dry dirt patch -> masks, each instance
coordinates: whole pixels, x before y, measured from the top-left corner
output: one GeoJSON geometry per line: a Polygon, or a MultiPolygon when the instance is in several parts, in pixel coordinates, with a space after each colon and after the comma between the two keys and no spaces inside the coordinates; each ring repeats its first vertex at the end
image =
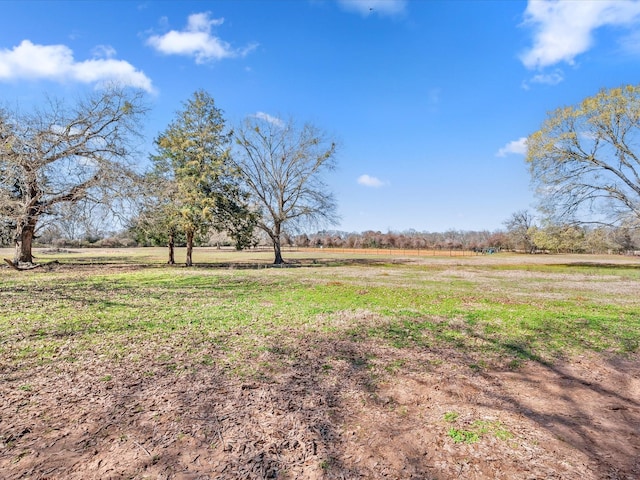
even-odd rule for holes
{"type": "Polygon", "coordinates": [[[624,359],[591,355],[548,366],[529,361],[517,370],[469,369],[467,360],[454,351],[421,349],[395,349],[371,340],[358,342],[309,336],[293,347],[284,341],[255,358],[257,375],[239,377],[220,366],[190,365],[178,372],[150,358],[131,364],[115,364],[88,357],[72,363],[43,366],[29,372],[4,371],[0,392],[0,470],[6,479],[174,478],[263,479],[379,478],[402,479],[640,479],[640,370],[637,356],[624,359]],[[456,443],[450,432],[478,430],[478,424],[487,427],[475,442],[456,443]],[[279,365],[262,371],[259,365],[279,365]]]}

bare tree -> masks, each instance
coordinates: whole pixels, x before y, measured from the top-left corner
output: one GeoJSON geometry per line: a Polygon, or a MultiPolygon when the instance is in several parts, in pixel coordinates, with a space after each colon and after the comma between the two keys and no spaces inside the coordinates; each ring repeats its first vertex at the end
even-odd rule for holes
{"type": "Polygon", "coordinates": [[[626,86],[607,90],[601,90],[597,95],[587,98],[578,105],[560,108],[550,114],[540,129],[529,137],[527,143],[527,157],[533,180],[537,185],[543,208],[555,223],[573,222],[609,224],[637,224],[640,220],[640,163],[637,151],[640,134],[640,86],[626,86]]]}
{"type": "Polygon", "coordinates": [[[53,228],[59,232],[59,239],[79,243],[83,240],[87,240],[96,239],[105,233],[110,225],[112,219],[109,210],[104,208],[100,205],[84,200],[76,202],[66,202],[58,204],[52,211],[47,219],[46,227],[53,228]]]}
{"type": "Polygon", "coordinates": [[[323,132],[309,123],[299,127],[291,120],[283,122],[278,119],[247,118],[236,134],[237,149],[233,157],[255,205],[261,211],[257,226],[270,237],[275,255],[274,264],[282,264],[281,242],[285,227],[292,231],[304,224],[336,223],[336,203],[323,178],[324,173],[335,168],[336,143],[329,140],[323,132]]]}
{"type": "Polygon", "coordinates": [[[535,250],[535,244],[533,240],[533,235],[535,230],[534,219],[533,215],[526,210],[522,210],[513,213],[504,223],[507,230],[507,234],[511,242],[514,249],[521,249],[532,254],[535,250]]]}
{"type": "Polygon", "coordinates": [[[142,101],[142,93],[112,86],[77,101],[71,106],[61,101],[49,100],[44,110],[34,110],[31,114],[4,113],[0,122],[0,217],[6,223],[10,223],[15,233],[16,250],[14,263],[33,263],[32,245],[39,220],[54,213],[57,206],[64,203],[76,203],[82,200],[108,203],[135,178],[130,162],[133,151],[133,141],[140,133],[139,123],[146,110],[142,101]]]}

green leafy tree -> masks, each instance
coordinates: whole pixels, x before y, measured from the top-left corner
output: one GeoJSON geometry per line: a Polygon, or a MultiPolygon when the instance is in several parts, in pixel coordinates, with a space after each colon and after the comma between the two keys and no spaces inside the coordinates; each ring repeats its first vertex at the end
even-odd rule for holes
{"type": "Polygon", "coordinates": [[[532,239],[535,244],[539,249],[547,251],[554,253],[559,253],[560,245],[560,239],[555,228],[549,227],[542,229],[537,229],[534,233],[532,239]]]}
{"type": "Polygon", "coordinates": [[[570,253],[579,253],[585,251],[585,233],[583,229],[575,225],[564,225],[560,230],[560,247],[562,251],[570,253]]]}
{"type": "Polygon", "coordinates": [[[564,225],[547,224],[544,228],[536,229],[532,236],[536,248],[554,253],[578,253],[585,250],[585,230],[575,225],[570,224],[564,225]]]}
{"type": "Polygon", "coordinates": [[[231,160],[230,152],[231,132],[227,130],[221,110],[216,107],[213,97],[203,90],[199,90],[186,102],[176,118],[155,141],[157,153],[151,157],[154,167],[149,177],[156,202],[145,209],[153,211],[155,226],[164,228],[167,233],[170,252],[169,263],[175,263],[173,252],[174,239],[179,231],[184,233],[187,247],[186,266],[193,265],[192,252],[197,236],[205,234],[210,228],[223,229],[229,225],[250,223],[251,213],[246,205],[236,177],[237,173],[231,160]]]}
{"type": "Polygon", "coordinates": [[[236,134],[236,150],[233,159],[249,192],[251,201],[259,211],[257,225],[271,240],[275,255],[274,264],[284,264],[281,248],[282,239],[286,228],[292,231],[304,225],[318,225],[322,223],[335,223],[336,203],[322,176],[335,168],[336,143],[328,139],[324,133],[309,123],[299,127],[293,121],[283,122],[277,118],[247,118],[236,134]]]}
{"type": "Polygon", "coordinates": [[[611,234],[607,227],[598,227],[586,230],[585,245],[588,252],[593,254],[598,253],[606,253],[613,249],[613,243],[610,238],[611,234]]]}
{"type": "Polygon", "coordinates": [[[39,225],[43,219],[55,215],[63,204],[71,205],[79,203],[113,205],[130,196],[137,177],[134,171],[132,161],[141,120],[146,111],[142,92],[111,86],[71,103],[51,99],[40,109],[27,113],[0,111],[0,222],[13,232],[16,246],[14,264],[32,264],[32,245],[39,225]]]}
{"type": "Polygon", "coordinates": [[[604,90],[574,106],[563,107],[551,112],[538,131],[527,137],[527,161],[541,201],[541,207],[555,223],[572,222],[602,224],[623,224],[638,225],[640,221],[640,165],[637,149],[640,139],[640,86],[625,86],[604,90]]]}

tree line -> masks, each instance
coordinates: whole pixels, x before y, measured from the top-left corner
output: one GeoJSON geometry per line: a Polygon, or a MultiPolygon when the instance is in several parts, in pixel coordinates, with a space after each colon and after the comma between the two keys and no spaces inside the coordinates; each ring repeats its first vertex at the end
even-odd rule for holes
{"type": "Polygon", "coordinates": [[[29,113],[0,108],[0,242],[16,245],[13,265],[32,265],[32,248],[37,236],[57,231],[70,237],[101,222],[108,224],[118,217],[139,244],[155,243],[168,245],[168,262],[173,264],[175,244],[187,245],[187,266],[192,264],[193,247],[221,234],[241,250],[266,238],[273,249],[275,263],[283,263],[282,245],[364,248],[503,249],[531,252],[575,252],[634,251],[639,248],[640,206],[640,160],[636,151],[640,141],[640,86],[628,85],[600,91],[576,105],[564,106],[549,113],[539,129],[528,137],[526,161],[537,191],[540,222],[528,211],[518,211],[505,221],[505,231],[490,232],[398,233],[365,232],[353,235],[326,231],[311,235],[302,233],[337,223],[336,203],[324,176],[336,167],[336,142],[315,126],[264,116],[251,116],[234,129],[229,127],[211,95],[203,90],[196,91],[163,132],[154,139],[155,152],[149,157],[151,167],[142,173],[137,166],[143,163],[136,147],[141,141],[142,121],[148,111],[143,92],[112,86],[74,101],[51,99],[29,113]]]}
{"type": "Polygon", "coordinates": [[[15,244],[14,266],[33,265],[33,241],[43,229],[57,221],[72,227],[79,224],[78,219],[90,220],[97,215],[125,218],[130,228],[145,236],[167,244],[169,248],[169,263],[173,263],[176,238],[184,238],[187,248],[187,266],[193,263],[193,248],[199,238],[212,231],[226,232],[240,249],[249,245],[256,229],[265,233],[272,242],[275,263],[282,263],[281,237],[286,228],[335,222],[336,203],[322,176],[335,167],[336,143],[315,126],[271,118],[248,117],[236,130],[229,127],[211,95],[203,90],[196,91],[177,113],[174,120],[154,140],[155,151],[150,157],[151,168],[143,172],[136,168],[141,162],[135,147],[140,138],[142,120],[148,111],[142,92],[112,86],[73,102],[50,99],[41,107],[27,114],[3,109],[0,113],[0,236],[15,244]]]}
{"type": "MultiPolygon", "coordinates": [[[[633,254],[640,249],[640,231],[623,227],[595,227],[571,225],[538,225],[532,222],[524,231],[519,224],[513,224],[510,220],[505,221],[505,229],[490,231],[474,231],[450,230],[443,232],[421,232],[413,230],[398,232],[367,231],[363,232],[322,231],[312,234],[302,234],[286,238],[287,244],[296,247],[367,249],[388,249],[450,251],[472,251],[482,253],[512,252],[531,253],[614,253],[633,254]]],[[[522,214],[517,211],[514,216],[522,214]]]]}
{"type": "MultiPolygon", "coordinates": [[[[540,224],[534,221],[529,212],[515,212],[505,223],[505,228],[492,231],[487,230],[471,231],[451,229],[443,232],[428,232],[412,230],[383,232],[370,230],[362,232],[351,232],[335,230],[322,230],[312,233],[290,234],[286,232],[281,236],[281,247],[300,248],[392,249],[442,252],[453,251],[471,251],[481,253],[516,252],[523,253],[539,253],[637,254],[640,250],[640,231],[626,227],[613,227],[564,224],[560,225],[540,224]],[[527,225],[512,222],[514,218],[520,219],[524,215],[531,216],[531,222],[527,225]]],[[[166,246],[166,236],[154,236],[134,223],[119,231],[101,230],[90,222],[78,228],[78,236],[70,236],[70,228],[59,228],[67,222],[57,222],[44,229],[39,239],[41,244],[60,248],[75,247],[117,247],[166,246]]],[[[239,248],[239,244],[228,232],[212,230],[196,237],[196,245],[223,248],[239,248]]],[[[248,243],[243,244],[243,248],[271,248],[271,239],[257,228],[252,234],[248,243]]],[[[187,243],[184,234],[174,236],[175,245],[185,247],[187,243]]],[[[8,244],[9,239],[5,238],[4,244],[8,244]]]]}

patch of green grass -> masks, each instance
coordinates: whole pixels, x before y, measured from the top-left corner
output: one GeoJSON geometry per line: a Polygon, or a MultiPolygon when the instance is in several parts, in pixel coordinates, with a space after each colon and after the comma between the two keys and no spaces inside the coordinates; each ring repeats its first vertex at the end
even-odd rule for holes
{"type": "Polygon", "coordinates": [[[406,362],[404,359],[395,359],[389,363],[384,366],[385,370],[390,373],[394,373],[400,370],[405,366],[406,362]]]}
{"type": "Polygon", "coordinates": [[[320,463],[320,468],[326,472],[330,470],[332,463],[331,459],[323,459],[320,463]]]}
{"type": "Polygon", "coordinates": [[[469,444],[477,442],[480,438],[480,436],[477,432],[466,430],[452,428],[448,430],[447,435],[453,439],[454,443],[465,443],[469,444]]]}
{"type": "Polygon", "coordinates": [[[450,412],[446,412],[443,417],[446,422],[450,422],[451,423],[456,421],[459,417],[459,413],[452,411],[450,412]]]}
{"type": "Polygon", "coordinates": [[[497,425],[493,425],[492,428],[492,432],[495,437],[500,440],[505,441],[510,439],[513,438],[513,434],[503,426],[502,425],[498,423],[497,425]]]}
{"type": "MultiPolygon", "coordinates": [[[[490,435],[500,440],[507,440],[513,438],[513,434],[507,430],[501,422],[497,421],[492,421],[476,420],[464,429],[452,427],[447,431],[447,435],[456,443],[465,443],[469,444],[478,442],[484,436],[490,435]]],[[[445,415],[445,421],[452,423],[458,420],[458,416],[451,415],[447,420],[447,415],[455,412],[450,412],[445,415]]]]}
{"type": "Polygon", "coordinates": [[[483,360],[479,360],[479,361],[475,363],[470,363],[469,368],[475,372],[479,372],[488,367],[487,363],[483,360]]]}

